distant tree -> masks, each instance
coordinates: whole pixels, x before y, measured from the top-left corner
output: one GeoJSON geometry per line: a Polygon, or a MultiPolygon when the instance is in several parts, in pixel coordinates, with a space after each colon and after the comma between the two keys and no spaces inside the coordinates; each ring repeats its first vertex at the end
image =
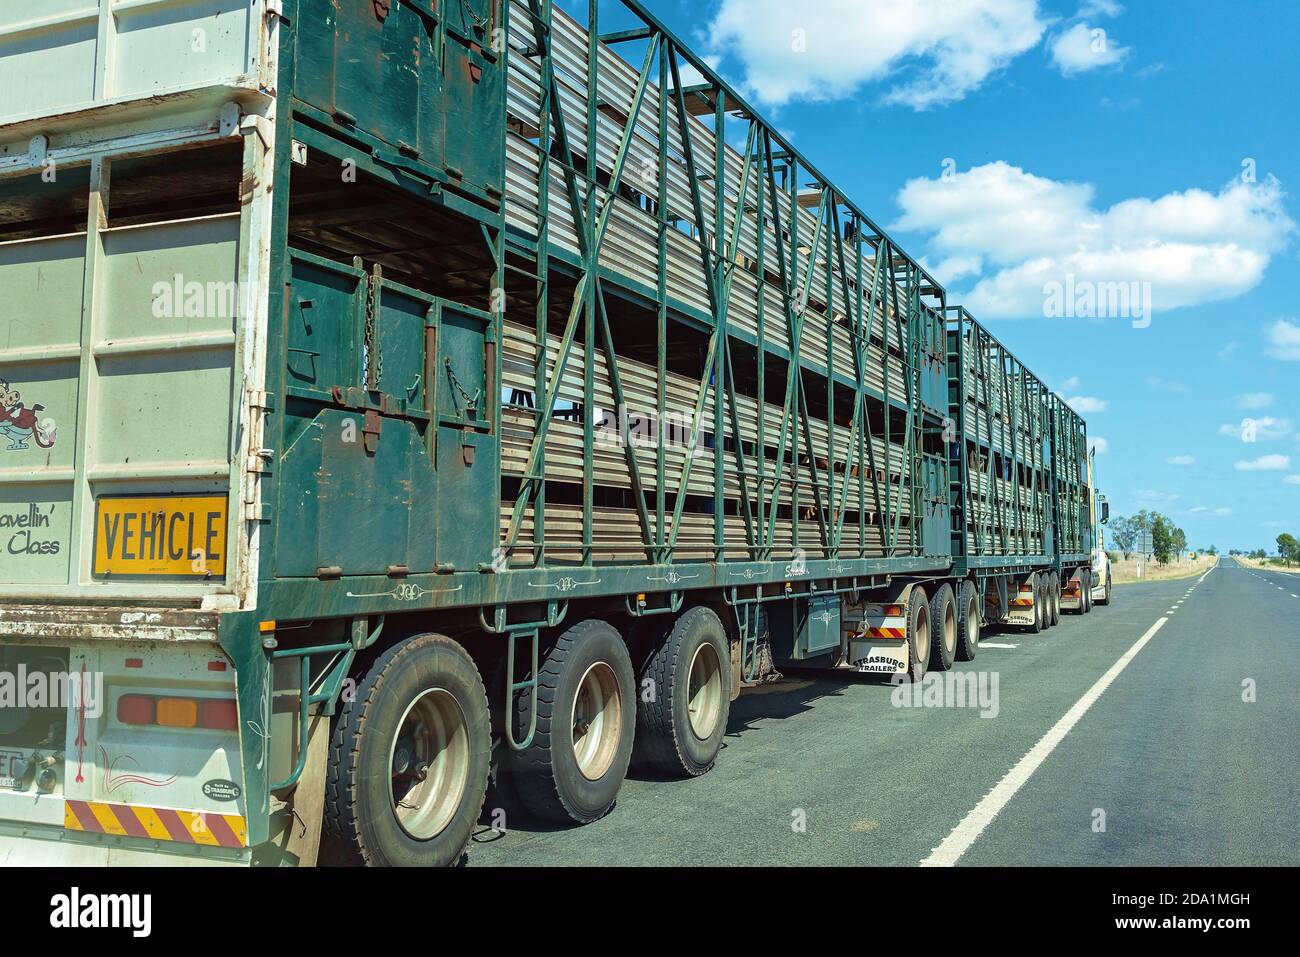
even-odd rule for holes
{"type": "Polygon", "coordinates": [[[1159,513],[1153,513],[1150,530],[1152,546],[1157,562],[1162,565],[1168,564],[1174,553],[1174,528],[1171,522],[1163,515],[1159,513]]]}
{"type": "Polygon", "coordinates": [[[1108,524],[1111,541],[1123,553],[1125,560],[1130,557],[1137,544],[1139,531],[1135,518],[1121,516],[1111,520],[1108,524]]]}
{"type": "Polygon", "coordinates": [[[1300,542],[1293,536],[1289,533],[1282,533],[1277,538],[1277,542],[1279,554],[1285,563],[1289,565],[1293,562],[1300,561],[1300,542]]]}
{"type": "Polygon", "coordinates": [[[1180,560],[1187,549],[1187,541],[1185,533],[1180,527],[1174,527],[1171,536],[1171,543],[1173,551],[1177,554],[1180,560]]]}
{"type": "Polygon", "coordinates": [[[1204,548],[1204,553],[1211,556],[1216,556],[1219,554],[1216,545],[1212,545],[1205,549],[1204,548]]]}

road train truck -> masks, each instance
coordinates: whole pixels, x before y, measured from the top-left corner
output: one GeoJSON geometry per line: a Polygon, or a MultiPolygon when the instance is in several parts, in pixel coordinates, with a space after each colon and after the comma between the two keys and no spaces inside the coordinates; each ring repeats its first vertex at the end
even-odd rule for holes
{"type": "Polygon", "coordinates": [[[642,3],[593,3],[582,21],[541,0],[65,0],[0,8],[0,864],[313,864],[319,857],[366,864],[451,864],[461,859],[491,787],[542,819],[580,825],[610,812],[631,762],[675,776],[703,775],[716,761],[735,695],[787,668],[836,668],[910,681],[974,657],[987,625],[1040,631],[1110,595],[1092,557],[1096,506],[1084,421],[642,3]]]}

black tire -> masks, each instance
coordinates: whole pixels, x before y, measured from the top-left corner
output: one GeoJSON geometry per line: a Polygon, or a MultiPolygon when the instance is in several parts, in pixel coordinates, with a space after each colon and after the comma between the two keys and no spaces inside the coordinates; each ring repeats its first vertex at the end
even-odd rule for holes
{"type": "MultiPolygon", "coordinates": [[[[560,636],[540,666],[536,733],[529,747],[512,755],[510,763],[518,796],[529,812],[544,820],[560,823],[588,823],[606,815],[613,807],[630,763],[635,725],[635,679],[627,647],[618,631],[605,621],[592,619],[575,624],[560,636]],[[575,749],[574,722],[580,687],[590,671],[596,681],[609,683],[600,690],[605,701],[617,702],[616,713],[601,712],[602,719],[609,721],[610,746],[601,746],[593,758],[592,779],[583,772],[575,749]]],[[[516,699],[517,734],[526,734],[530,719],[531,696],[525,689],[516,699]]]]}
{"type": "Polygon", "coordinates": [[[1043,616],[1043,631],[1051,629],[1054,623],[1052,616],[1050,579],[1049,575],[1044,574],[1040,576],[1040,589],[1038,593],[1041,599],[1043,616]]]}
{"type": "Polygon", "coordinates": [[[930,602],[929,613],[931,640],[930,669],[937,671],[947,671],[952,665],[957,651],[957,615],[951,586],[945,583],[936,590],[930,602]]]}
{"type": "Polygon", "coordinates": [[[923,678],[928,669],[931,653],[929,607],[924,589],[919,585],[915,585],[910,593],[907,610],[907,638],[909,650],[910,673],[915,681],[923,678]]]}
{"type": "Polygon", "coordinates": [[[957,642],[956,659],[962,661],[972,661],[975,657],[979,646],[982,614],[982,603],[974,584],[967,580],[962,583],[957,602],[957,642]]]}
{"type": "Polygon", "coordinates": [[[1098,600],[1097,604],[1104,606],[1109,606],[1111,602],[1112,588],[1112,581],[1110,573],[1108,569],[1105,584],[1103,598],[1098,600]]]}
{"type": "Polygon", "coordinates": [[[1080,571],[1081,589],[1082,601],[1081,599],[1082,613],[1085,614],[1091,613],[1092,608],[1091,585],[1091,570],[1080,571]]]}
{"type": "Polygon", "coordinates": [[[1059,601],[1060,593],[1059,578],[1054,571],[1047,577],[1047,609],[1050,616],[1050,627],[1055,627],[1060,622],[1060,610],[1059,601]]]}
{"type": "Polygon", "coordinates": [[[731,674],[730,650],[724,626],[716,613],[706,606],[696,606],[685,611],[666,629],[641,672],[637,695],[637,723],[633,757],[635,763],[665,774],[688,777],[700,776],[711,768],[722,745],[729,715],[731,674]],[[692,726],[692,712],[704,727],[692,726]],[[699,678],[708,676],[707,682],[698,685],[699,678]]]}
{"type": "Polygon", "coordinates": [[[1042,610],[1043,603],[1042,598],[1043,591],[1041,582],[1035,577],[1033,581],[1032,590],[1034,599],[1033,614],[1033,624],[1026,626],[1030,634],[1038,634],[1044,629],[1044,618],[1042,610]]]}
{"type": "MultiPolygon", "coordinates": [[[[332,726],[327,770],[323,826],[332,849],[342,862],[375,866],[448,866],[461,860],[483,805],[489,770],[491,746],[490,716],[483,682],[471,658],[459,644],[442,635],[422,634],[402,641],[375,658],[351,697],[342,702],[332,726]],[[393,805],[394,747],[410,710],[433,694],[443,707],[457,706],[465,723],[437,753],[464,763],[463,789],[445,826],[432,837],[416,838],[401,825],[393,805]]],[[[456,799],[453,788],[447,806],[456,799]]]]}

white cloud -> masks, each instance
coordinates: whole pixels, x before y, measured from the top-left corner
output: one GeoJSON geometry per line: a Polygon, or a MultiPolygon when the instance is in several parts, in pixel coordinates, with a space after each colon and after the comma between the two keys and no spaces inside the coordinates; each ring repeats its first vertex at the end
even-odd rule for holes
{"type": "Polygon", "coordinates": [[[1213,510],[1214,515],[1219,516],[1230,516],[1233,512],[1232,508],[1228,507],[1218,507],[1213,510]]]}
{"type": "Polygon", "coordinates": [[[1188,514],[1194,514],[1203,513],[1209,510],[1206,506],[1197,506],[1192,508],[1188,509],[1188,514]]]}
{"type": "Polygon", "coordinates": [[[1195,458],[1190,455],[1179,455],[1166,458],[1165,463],[1172,466],[1190,466],[1196,464],[1195,458]]]}
{"type": "Polygon", "coordinates": [[[1050,41],[1050,50],[1053,63],[1066,76],[1120,63],[1131,53],[1130,48],[1122,46],[1109,36],[1103,28],[1092,26],[1084,21],[1075,24],[1057,35],[1050,41]]]}
{"type": "Polygon", "coordinates": [[[1268,353],[1275,358],[1287,361],[1300,361],[1300,323],[1290,319],[1279,319],[1268,327],[1266,335],[1268,340],[1268,353]]]}
{"type": "Polygon", "coordinates": [[[1300,485],[1300,474],[1293,474],[1286,476],[1284,480],[1287,484],[1300,485]]]}
{"type": "Polygon", "coordinates": [[[1291,460],[1289,456],[1278,454],[1263,455],[1253,460],[1245,460],[1236,462],[1234,467],[1240,471],[1283,471],[1291,468],[1291,460]]]}
{"type": "Polygon", "coordinates": [[[1222,424],[1219,429],[1219,434],[1226,437],[1239,438],[1242,442],[1251,443],[1261,441],[1275,441],[1286,437],[1292,433],[1292,423],[1290,419],[1284,419],[1267,416],[1245,418],[1238,424],[1222,424]]]}
{"type": "Polygon", "coordinates": [[[1106,438],[1099,436],[1093,436],[1090,440],[1092,446],[1098,455],[1105,454],[1109,451],[1109,444],[1106,438]]]}
{"type": "MultiPolygon", "coordinates": [[[[1254,184],[1235,179],[1216,194],[1197,188],[1153,198],[1132,198],[1101,208],[1095,207],[1093,185],[1059,181],[1036,175],[1000,160],[948,176],[910,179],[896,195],[902,212],[892,229],[926,234],[929,260],[970,262],[977,257],[984,267],[967,290],[949,289],[951,299],[965,303],[980,318],[1044,316],[1049,285],[1090,286],[1102,299],[1106,284],[1150,284],[1151,306],[1157,311],[1233,298],[1256,286],[1272,256],[1282,248],[1296,225],[1284,211],[1284,194],[1275,177],[1254,184]]],[[[1300,329],[1297,325],[1292,346],[1300,359],[1300,329]]],[[[938,271],[937,278],[951,285],[951,279],[938,271]]]]}
{"type": "Polygon", "coordinates": [[[708,30],[717,51],[734,55],[740,62],[745,87],[761,100],[777,106],[793,99],[827,100],[849,96],[862,84],[903,74],[886,98],[919,110],[959,100],[982,84],[990,75],[1039,43],[1047,24],[1039,18],[1037,0],[803,0],[797,4],[781,0],[723,0],[708,30]]]}
{"type": "Polygon", "coordinates": [[[1069,406],[1082,415],[1092,413],[1104,412],[1109,406],[1109,401],[1090,396],[1076,396],[1066,400],[1069,406]]]}
{"type": "Polygon", "coordinates": [[[1079,9],[1077,16],[1081,18],[1086,18],[1099,16],[1112,17],[1118,17],[1123,11],[1123,7],[1114,0],[1084,0],[1079,9]]]}
{"type": "Polygon", "coordinates": [[[1240,394],[1236,397],[1236,404],[1239,409],[1248,410],[1257,410],[1265,408],[1273,403],[1274,399],[1272,394],[1264,392],[1255,392],[1240,394]]]}

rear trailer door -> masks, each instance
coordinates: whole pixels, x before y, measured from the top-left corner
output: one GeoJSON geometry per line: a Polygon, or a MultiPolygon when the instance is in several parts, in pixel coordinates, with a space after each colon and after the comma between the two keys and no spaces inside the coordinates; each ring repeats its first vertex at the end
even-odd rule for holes
{"type": "Polygon", "coordinates": [[[29,233],[0,243],[0,299],[6,312],[0,334],[0,596],[49,599],[180,598],[237,590],[242,577],[240,520],[242,455],[241,409],[254,382],[246,359],[251,317],[264,313],[248,240],[248,215],[240,213],[239,192],[247,137],[217,145],[138,158],[106,158],[66,171],[51,185],[38,174],[0,179],[0,201],[27,216],[16,231],[29,233]],[[189,173],[189,203],[179,201],[175,179],[189,173]],[[150,199],[161,190],[168,202],[150,199]]]}
{"type": "Polygon", "coordinates": [[[237,529],[247,449],[255,427],[240,411],[258,385],[251,329],[263,315],[272,125],[269,121],[279,23],[264,0],[186,0],[182,3],[103,0],[0,3],[0,599],[63,601],[138,599],[190,601],[213,593],[236,592],[245,578],[237,529]]]}

